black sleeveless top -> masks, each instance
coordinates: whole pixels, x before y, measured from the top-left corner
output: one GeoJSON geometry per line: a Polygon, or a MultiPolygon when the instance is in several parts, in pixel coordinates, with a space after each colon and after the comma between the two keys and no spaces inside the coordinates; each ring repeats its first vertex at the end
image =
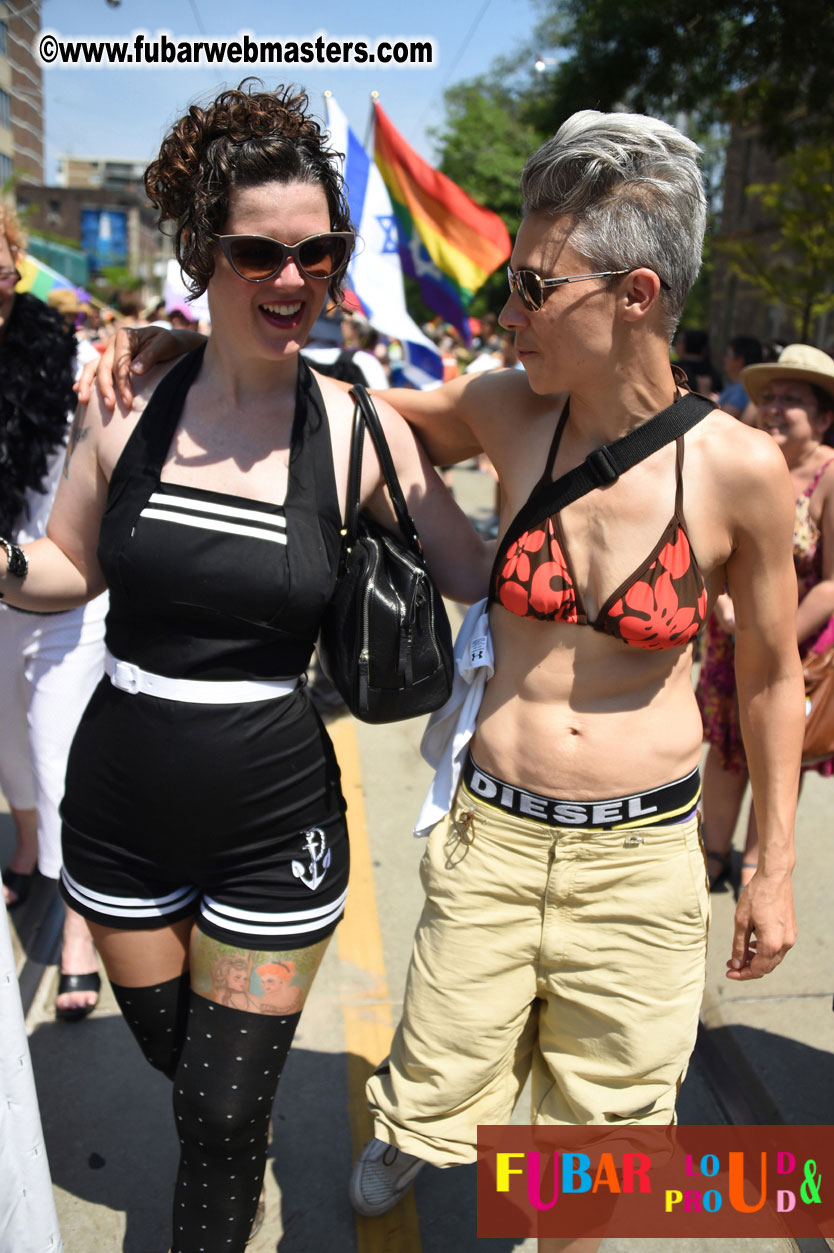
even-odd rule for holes
{"type": "Polygon", "coordinates": [[[334,591],[340,546],[340,518],[328,422],[318,384],[300,355],[286,501],[277,505],[193,487],[160,482],[160,474],[189,389],[202,363],[203,347],[176,364],[158,385],[115,466],[100,530],[98,557],[111,595],[105,640],[113,656],[168,677],[213,679],[282,678],[300,675],[310,662],[322,614],[334,591]]]}

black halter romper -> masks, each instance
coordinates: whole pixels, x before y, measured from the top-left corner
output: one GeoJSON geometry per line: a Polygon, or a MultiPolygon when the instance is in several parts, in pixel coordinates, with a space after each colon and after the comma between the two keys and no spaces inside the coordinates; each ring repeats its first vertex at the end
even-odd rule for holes
{"type": "MultiPolygon", "coordinates": [[[[349,859],[339,772],[330,741],[302,686],[290,695],[238,704],[199,704],[119,691],[105,676],[84,713],[70,753],[63,806],[63,898],[78,912],[105,925],[133,929],[157,928],[199,912],[199,928],[226,943],[262,950],[299,948],[321,940],[333,930],[344,911],[349,859]]],[[[111,594],[105,641],[114,657],[166,678],[211,681],[284,678],[302,675],[310,661],[321,617],[335,586],[341,526],[328,423],[318,385],[300,357],[286,501],[280,505],[163,482],[159,477],[188,392],[202,362],[202,349],[177,364],[159,384],[115,466],[100,532],[99,559],[111,594]]]]}

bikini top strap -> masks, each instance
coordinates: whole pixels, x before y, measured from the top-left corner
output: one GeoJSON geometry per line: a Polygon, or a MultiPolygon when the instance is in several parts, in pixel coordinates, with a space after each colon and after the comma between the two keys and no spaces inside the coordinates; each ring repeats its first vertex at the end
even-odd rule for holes
{"type": "MultiPolygon", "coordinates": [[[[496,580],[508,549],[532,525],[551,516],[594,489],[608,484],[666,444],[679,439],[716,407],[713,401],[693,393],[685,393],[671,405],[615,442],[594,451],[583,462],[554,481],[548,482],[538,491],[534,491],[513,520],[498,544],[490,582],[489,598],[493,599],[496,580]]],[[[680,499],[682,504],[682,482],[679,482],[680,499]]]]}
{"type": "Polygon", "coordinates": [[[683,516],[683,471],[685,447],[684,436],[679,436],[676,441],[676,481],[675,514],[679,521],[683,516]]]}
{"type": "Polygon", "coordinates": [[[820,468],[806,489],[804,494],[810,499],[822,476],[834,460],[834,457],[827,460],[820,468]]]}
{"type": "Polygon", "coordinates": [[[530,493],[531,497],[541,490],[544,486],[552,480],[553,469],[563,435],[569,416],[570,399],[567,397],[562,412],[556,426],[542,475],[530,493]]]}

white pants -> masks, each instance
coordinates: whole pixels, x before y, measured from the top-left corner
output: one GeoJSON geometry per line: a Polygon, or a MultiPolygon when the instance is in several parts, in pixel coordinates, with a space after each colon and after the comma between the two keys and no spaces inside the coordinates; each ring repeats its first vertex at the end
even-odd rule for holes
{"type": "Polygon", "coordinates": [[[50,615],[25,614],[4,606],[0,610],[0,787],[11,809],[38,809],[39,869],[44,876],[57,879],[61,866],[61,824],[58,810],[63,794],[68,753],[79,719],[103,672],[104,627],[107,599],[105,594],[84,607],[50,615]]]}

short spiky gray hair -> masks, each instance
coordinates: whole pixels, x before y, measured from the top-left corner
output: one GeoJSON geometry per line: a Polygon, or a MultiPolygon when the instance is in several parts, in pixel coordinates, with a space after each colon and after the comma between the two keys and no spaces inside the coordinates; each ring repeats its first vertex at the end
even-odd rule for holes
{"type": "Polygon", "coordinates": [[[567,119],[558,132],[528,159],[522,174],[523,213],[573,218],[574,224],[570,244],[588,260],[590,268],[601,271],[649,267],[669,286],[660,293],[670,339],[680,318],[683,304],[700,268],[707,207],[698,162],[700,147],[675,128],[661,120],[642,115],[581,110],[567,119]]]}

